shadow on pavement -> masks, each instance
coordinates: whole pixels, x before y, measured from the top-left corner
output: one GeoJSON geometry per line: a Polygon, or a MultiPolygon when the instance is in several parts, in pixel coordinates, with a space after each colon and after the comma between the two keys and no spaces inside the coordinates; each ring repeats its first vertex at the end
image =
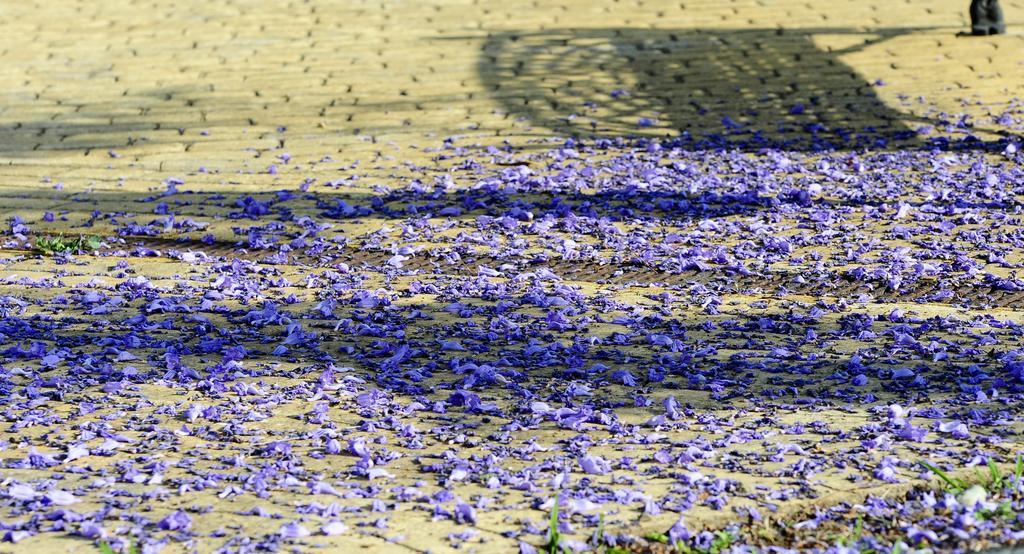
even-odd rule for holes
{"type": "MultiPolygon", "coordinates": [[[[540,32],[512,31],[488,34],[479,59],[478,72],[488,92],[503,104],[509,113],[535,124],[583,137],[616,137],[661,131],[681,135],[678,146],[700,150],[735,148],[750,150],[773,147],[795,150],[818,150],[838,148],[903,148],[924,143],[917,129],[938,122],[923,120],[885,104],[874,91],[881,84],[862,75],[843,61],[844,56],[923,29],[909,27],[877,29],[828,28],[776,29],[657,30],[629,28],[603,29],[553,29],[540,32]],[[817,35],[861,37],[857,44],[840,49],[822,49],[814,40],[817,35]]],[[[984,142],[960,147],[983,148],[984,142]]],[[[929,146],[952,147],[941,142],[929,146]]]]}

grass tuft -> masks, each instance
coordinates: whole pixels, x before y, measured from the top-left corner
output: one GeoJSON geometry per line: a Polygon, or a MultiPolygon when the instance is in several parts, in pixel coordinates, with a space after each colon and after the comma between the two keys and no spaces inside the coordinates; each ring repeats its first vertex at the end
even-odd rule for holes
{"type": "Polygon", "coordinates": [[[35,249],[41,253],[48,255],[53,255],[63,253],[78,253],[91,252],[99,249],[102,244],[101,238],[94,236],[79,236],[75,238],[68,238],[62,234],[55,237],[48,236],[36,238],[35,249]]]}
{"type": "MultiPolygon", "coordinates": [[[[101,554],[116,554],[116,552],[108,542],[104,541],[99,544],[99,549],[101,554]]],[[[135,544],[129,544],[125,554],[138,554],[139,550],[135,544]]]]}
{"type": "Polygon", "coordinates": [[[674,545],[675,550],[683,554],[719,554],[728,549],[731,545],[737,541],[737,537],[730,532],[725,530],[721,530],[716,532],[711,544],[706,548],[702,548],[685,544],[681,540],[674,545]]]}

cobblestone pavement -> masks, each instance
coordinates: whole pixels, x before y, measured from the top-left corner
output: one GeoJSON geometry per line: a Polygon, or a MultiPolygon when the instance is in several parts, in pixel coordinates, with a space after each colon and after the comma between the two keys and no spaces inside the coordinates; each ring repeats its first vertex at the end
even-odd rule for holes
{"type": "MultiPolygon", "coordinates": [[[[0,241],[0,367],[4,367],[0,528],[12,551],[96,551],[99,540],[177,550],[506,551],[542,544],[553,497],[566,490],[563,533],[581,549],[600,525],[607,535],[664,533],[684,514],[692,530],[741,522],[764,543],[826,548],[845,532],[833,522],[811,538],[798,533],[822,510],[904,495],[927,480],[918,459],[947,461],[952,473],[992,461],[1008,468],[1024,444],[1017,376],[1024,291],[1020,285],[1020,206],[1018,141],[1024,92],[1024,2],[1004,1],[1012,34],[969,39],[964,1],[454,1],[386,2],[6,1],[0,12],[0,241]],[[40,256],[33,241],[62,234],[99,236],[105,245],[89,255],[40,256]],[[387,362],[419,364],[415,374],[388,382],[387,362]],[[658,369],[701,368],[661,388],[658,369]],[[852,389],[860,359],[884,368],[852,389]],[[526,247],[511,229],[545,222],[526,247]],[[786,187],[814,182],[809,199],[791,198],[786,187]],[[935,419],[929,440],[919,440],[914,421],[935,419]],[[467,363],[475,355],[495,364],[497,377],[467,363]],[[592,183],[606,173],[623,186],[609,192],[592,183]],[[770,183],[753,199],[740,190],[752,182],[770,183]],[[974,187],[969,199],[950,198],[964,182],[974,187]],[[656,240],[660,249],[640,256],[640,241],[656,240]],[[74,493],[66,513],[57,489],[74,493]],[[859,247],[880,257],[861,265],[859,247]],[[683,246],[695,232],[706,248],[683,246]],[[231,379],[205,379],[214,366],[231,379]],[[574,166],[580,155],[600,172],[574,166]],[[849,176],[870,175],[863,190],[849,176]]],[[[1008,540],[994,529],[982,540],[955,543],[958,549],[1008,540]]],[[[905,524],[889,539],[916,542],[905,524]]]]}

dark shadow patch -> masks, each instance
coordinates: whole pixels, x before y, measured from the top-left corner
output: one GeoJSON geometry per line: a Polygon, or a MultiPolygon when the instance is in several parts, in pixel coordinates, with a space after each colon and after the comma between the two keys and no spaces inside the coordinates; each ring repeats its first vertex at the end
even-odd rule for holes
{"type": "Polygon", "coordinates": [[[739,148],[754,150],[769,147],[803,150],[842,148],[896,148],[922,143],[916,127],[930,123],[888,106],[875,93],[876,84],[842,61],[843,56],[895,37],[922,30],[914,28],[861,30],[848,28],[788,29],[661,30],[623,28],[615,29],[554,29],[541,32],[497,32],[486,37],[477,68],[487,90],[513,115],[535,124],[576,136],[608,138],[634,134],[681,134],[680,146],[696,149],[739,148]],[[858,45],[836,50],[822,50],[812,39],[824,34],[863,36],[858,45]]]}

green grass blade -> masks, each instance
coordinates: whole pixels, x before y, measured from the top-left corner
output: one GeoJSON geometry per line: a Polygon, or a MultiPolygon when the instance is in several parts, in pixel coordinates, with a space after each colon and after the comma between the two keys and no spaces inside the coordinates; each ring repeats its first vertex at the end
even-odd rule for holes
{"type": "Polygon", "coordinates": [[[549,554],[557,554],[560,548],[561,537],[558,529],[559,515],[559,497],[556,495],[549,519],[549,539],[548,550],[549,554]]]}
{"type": "Polygon", "coordinates": [[[990,475],[990,486],[992,491],[1000,491],[1003,487],[1003,483],[1004,479],[1001,471],[991,458],[988,460],[988,464],[990,475]]]}
{"type": "Polygon", "coordinates": [[[1016,459],[1015,476],[1015,487],[1020,488],[1021,484],[1021,480],[1024,475],[1024,458],[1019,452],[1016,459]]]}
{"type": "Polygon", "coordinates": [[[937,476],[949,486],[949,488],[956,492],[961,491],[966,488],[966,483],[959,479],[954,479],[949,476],[941,469],[925,461],[920,461],[919,463],[937,476]]]}

